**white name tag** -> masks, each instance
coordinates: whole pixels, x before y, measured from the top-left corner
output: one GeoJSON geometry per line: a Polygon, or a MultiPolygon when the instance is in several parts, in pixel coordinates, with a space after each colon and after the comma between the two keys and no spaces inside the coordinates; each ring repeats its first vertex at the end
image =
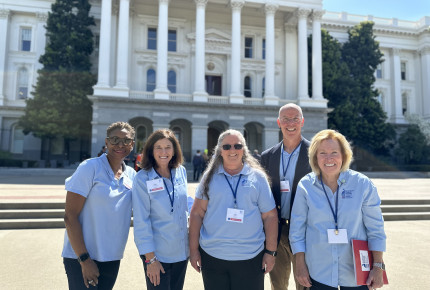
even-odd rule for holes
{"type": "Polygon", "coordinates": [[[336,229],[329,229],[327,230],[328,236],[328,242],[331,244],[341,244],[348,243],[347,230],[345,229],[338,229],[338,234],[336,234],[336,229]]]}
{"type": "Polygon", "coordinates": [[[230,222],[243,223],[244,217],[244,210],[231,208],[228,208],[227,210],[226,221],[230,222]]]}
{"type": "Polygon", "coordinates": [[[280,184],[281,188],[281,192],[290,192],[290,188],[289,181],[287,180],[283,181],[281,181],[280,184]]]}
{"type": "Polygon", "coordinates": [[[160,177],[159,179],[149,180],[148,179],[147,184],[148,192],[151,193],[156,192],[164,190],[164,186],[163,181],[160,177]]]}

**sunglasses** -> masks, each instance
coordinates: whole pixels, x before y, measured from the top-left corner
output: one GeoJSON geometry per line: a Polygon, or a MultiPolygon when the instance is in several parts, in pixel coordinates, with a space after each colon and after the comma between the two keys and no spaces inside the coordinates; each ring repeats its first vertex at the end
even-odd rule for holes
{"type": "Polygon", "coordinates": [[[111,145],[117,145],[121,142],[125,145],[130,145],[133,141],[133,139],[127,138],[120,138],[115,136],[113,137],[107,137],[108,140],[111,145]]]}
{"type": "Polygon", "coordinates": [[[232,146],[235,148],[233,149],[239,150],[243,148],[243,145],[241,144],[234,144],[234,145],[229,144],[226,144],[222,145],[223,150],[230,150],[232,146]]]}

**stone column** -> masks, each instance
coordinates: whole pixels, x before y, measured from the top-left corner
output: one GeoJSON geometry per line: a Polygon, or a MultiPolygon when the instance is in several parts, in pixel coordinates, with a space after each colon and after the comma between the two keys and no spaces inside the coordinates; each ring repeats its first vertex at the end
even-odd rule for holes
{"type": "Polygon", "coordinates": [[[109,82],[110,74],[111,44],[112,3],[112,0],[102,0],[101,15],[99,53],[98,78],[98,82],[94,88],[94,93],[96,96],[98,88],[106,88],[110,87],[110,80],[109,82]]]}
{"type": "Polygon", "coordinates": [[[425,120],[430,121],[430,81],[429,83],[430,77],[430,46],[424,46],[426,47],[422,48],[420,52],[421,56],[421,71],[422,77],[421,75],[422,89],[422,115],[425,120]]]}
{"type": "Polygon", "coordinates": [[[392,82],[391,83],[391,116],[390,121],[394,123],[403,123],[404,119],[402,112],[402,107],[401,84],[401,63],[399,53],[400,55],[400,50],[396,48],[392,48],[391,68],[392,67],[391,74],[392,72],[391,78],[392,82]]]}
{"type": "Polygon", "coordinates": [[[196,30],[195,49],[195,88],[193,94],[193,100],[200,102],[208,102],[208,95],[205,88],[205,8],[208,0],[195,0],[196,6],[196,25],[195,32],[196,30]]]}
{"type": "MultiPolygon", "coordinates": [[[[3,35],[0,38],[0,106],[4,106],[4,83],[6,75],[6,60],[8,40],[8,34],[9,20],[10,10],[6,9],[0,9],[0,35],[3,35]]],[[[1,133],[1,126],[0,128],[0,135],[1,133]]]]}
{"type": "Polygon", "coordinates": [[[128,75],[129,53],[129,34],[130,0],[120,0],[118,32],[117,51],[116,74],[116,83],[115,87],[119,96],[128,97],[128,75]]]}
{"type": "Polygon", "coordinates": [[[168,49],[168,10],[169,0],[159,0],[159,14],[158,18],[157,39],[157,61],[156,84],[156,88],[154,91],[154,98],[159,99],[164,99],[168,100],[170,93],[168,89],[167,79],[168,49]]]}
{"type": "MultiPolygon", "coordinates": [[[[264,128],[263,133],[263,146],[264,150],[267,148],[269,148],[274,145],[278,143],[279,143],[279,130],[281,130],[277,127],[275,128],[264,128]]],[[[276,123],[275,126],[277,126],[276,123]]]]}
{"type": "Polygon", "coordinates": [[[266,20],[266,58],[265,62],[266,66],[265,85],[265,90],[264,103],[272,105],[278,105],[278,98],[275,94],[275,28],[274,19],[277,8],[278,10],[278,5],[274,3],[270,2],[265,4],[266,20]]]}
{"type": "Polygon", "coordinates": [[[313,25],[312,40],[312,98],[316,100],[323,98],[323,94],[322,61],[322,54],[321,31],[321,19],[325,11],[318,10],[314,10],[312,14],[313,25]]]}
{"type": "Polygon", "coordinates": [[[230,4],[232,9],[232,39],[231,56],[232,60],[231,67],[231,75],[230,73],[231,82],[230,103],[243,103],[243,94],[240,90],[240,86],[242,82],[241,77],[241,14],[241,10],[245,3],[245,0],[232,0],[230,4]]]}
{"type": "Polygon", "coordinates": [[[206,148],[207,150],[207,140],[208,126],[206,126],[192,125],[191,128],[192,132],[191,133],[192,154],[193,157],[197,150],[201,150],[202,153],[206,148]]]}
{"type": "Polygon", "coordinates": [[[299,102],[302,100],[309,100],[308,91],[308,55],[307,50],[308,52],[307,43],[307,17],[311,11],[307,9],[299,9],[296,13],[298,20],[298,96],[299,102]]]}

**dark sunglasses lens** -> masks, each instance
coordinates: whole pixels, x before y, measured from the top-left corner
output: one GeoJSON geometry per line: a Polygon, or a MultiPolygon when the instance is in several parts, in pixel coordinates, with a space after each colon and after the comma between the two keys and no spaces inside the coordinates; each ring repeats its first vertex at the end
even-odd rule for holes
{"type": "Polygon", "coordinates": [[[226,144],[222,146],[223,150],[230,150],[231,146],[230,144],[226,144]]]}
{"type": "Polygon", "coordinates": [[[234,148],[237,150],[239,150],[243,148],[243,145],[241,144],[234,144],[234,148]]]}

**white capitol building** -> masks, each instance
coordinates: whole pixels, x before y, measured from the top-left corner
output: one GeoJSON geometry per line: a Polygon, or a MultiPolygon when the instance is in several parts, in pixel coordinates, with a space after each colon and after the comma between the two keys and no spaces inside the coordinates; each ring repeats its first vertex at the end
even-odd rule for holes
{"type": "MultiPolygon", "coordinates": [[[[96,26],[92,27],[95,37],[95,49],[92,57],[94,73],[99,74],[92,97],[93,109],[91,155],[95,156],[104,143],[106,126],[115,121],[128,121],[136,128],[138,141],[144,141],[154,130],[167,127],[174,130],[182,145],[185,158],[190,160],[195,151],[213,147],[220,132],[230,127],[244,132],[250,149],[264,150],[280,140],[276,119],[279,107],[288,102],[298,103],[303,109],[305,118],[304,135],[309,138],[318,131],[327,127],[327,102],[322,93],[321,37],[319,32],[321,28],[328,30],[332,36],[342,42],[347,40],[347,29],[363,21],[370,20],[374,22],[374,31],[385,60],[377,70],[375,87],[381,92],[379,99],[390,123],[406,124],[405,114],[416,114],[430,120],[430,15],[414,21],[408,21],[325,11],[321,0],[296,1],[282,0],[96,0],[90,1],[96,26]],[[308,63],[307,38],[311,33],[312,37],[312,95],[308,96],[308,63]]],[[[38,60],[44,52],[46,41],[44,25],[53,0],[0,0],[0,150],[12,152],[19,159],[39,160],[45,143],[31,135],[24,136],[16,121],[24,114],[25,99],[32,97],[31,92],[37,80],[37,70],[42,67],[38,60]]],[[[53,145],[54,155],[62,152],[63,140],[57,139],[53,145]]],[[[79,151],[80,145],[74,144],[75,150],[79,151]]]]}

